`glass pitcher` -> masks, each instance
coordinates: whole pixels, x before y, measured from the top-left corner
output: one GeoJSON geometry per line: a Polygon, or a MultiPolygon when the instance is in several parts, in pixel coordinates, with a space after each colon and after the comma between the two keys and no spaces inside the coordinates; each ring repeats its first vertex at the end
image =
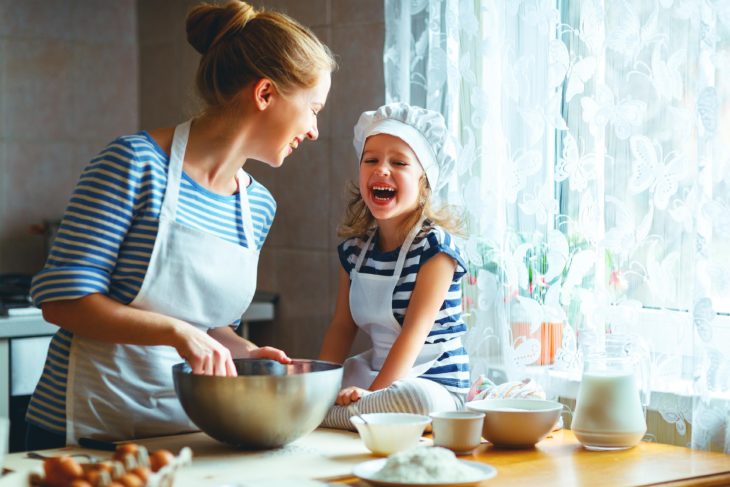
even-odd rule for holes
{"type": "Polygon", "coordinates": [[[640,442],[646,431],[645,408],[649,402],[649,354],[644,342],[637,336],[606,336],[605,348],[601,351],[589,350],[585,356],[582,379],[577,399],[572,428],[576,437],[586,448],[596,450],[615,450],[631,448],[640,442]]]}

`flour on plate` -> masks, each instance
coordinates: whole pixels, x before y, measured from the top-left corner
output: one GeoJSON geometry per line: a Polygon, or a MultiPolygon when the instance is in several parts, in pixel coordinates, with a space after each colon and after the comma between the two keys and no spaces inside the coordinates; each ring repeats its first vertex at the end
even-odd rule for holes
{"type": "Polygon", "coordinates": [[[470,466],[460,463],[453,452],[447,449],[439,447],[432,447],[421,446],[391,455],[387,460],[383,468],[374,474],[374,479],[388,482],[417,483],[469,482],[481,479],[483,473],[470,466]]]}

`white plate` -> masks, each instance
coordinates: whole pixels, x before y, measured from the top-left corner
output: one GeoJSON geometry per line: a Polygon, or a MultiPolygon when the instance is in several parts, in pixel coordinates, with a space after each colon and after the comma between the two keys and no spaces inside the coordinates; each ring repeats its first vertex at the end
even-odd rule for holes
{"type": "Polygon", "coordinates": [[[406,483],[385,481],[374,478],[375,474],[384,467],[387,458],[381,459],[367,461],[357,465],[353,469],[353,474],[357,477],[378,486],[391,487],[425,486],[432,487],[470,487],[475,486],[481,482],[496,476],[498,470],[490,465],[474,461],[458,460],[461,464],[474,468],[482,473],[479,478],[471,481],[436,483],[406,483]]]}

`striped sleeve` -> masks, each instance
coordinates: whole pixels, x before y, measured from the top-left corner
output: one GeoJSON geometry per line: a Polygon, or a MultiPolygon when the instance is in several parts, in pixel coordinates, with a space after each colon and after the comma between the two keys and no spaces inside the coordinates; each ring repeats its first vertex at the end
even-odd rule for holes
{"type": "Polygon", "coordinates": [[[431,258],[439,253],[444,253],[451,257],[456,262],[457,266],[453,278],[453,282],[457,282],[467,273],[465,261],[463,259],[453,237],[441,227],[434,227],[426,236],[426,240],[423,247],[423,251],[421,255],[420,265],[424,264],[431,258]]]}
{"type": "Polygon", "coordinates": [[[34,277],[31,288],[31,295],[36,305],[51,301],[79,298],[92,293],[109,294],[110,277],[116,265],[121,244],[131,225],[135,211],[139,204],[139,189],[143,172],[136,160],[137,155],[132,147],[121,139],[117,139],[103,150],[85,169],[72,195],[43,270],[34,277]]]}
{"type": "Polygon", "coordinates": [[[261,249],[268,235],[274,220],[277,208],[276,201],[266,187],[252,178],[253,182],[248,190],[248,195],[251,208],[252,218],[255,233],[257,237],[256,241],[258,249],[261,249]]]}
{"type": "Polygon", "coordinates": [[[362,240],[356,237],[352,237],[340,243],[337,248],[340,263],[347,274],[350,274],[355,265],[356,262],[359,255],[362,240]]]}

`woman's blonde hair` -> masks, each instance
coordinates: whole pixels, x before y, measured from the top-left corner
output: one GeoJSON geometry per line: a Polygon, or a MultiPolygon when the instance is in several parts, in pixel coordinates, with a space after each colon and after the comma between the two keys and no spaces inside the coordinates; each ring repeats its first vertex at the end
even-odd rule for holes
{"type": "Polygon", "coordinates": [[[297,88],[310,88],[315,85],[322,70],[333,72],[337,66],[330,49],[315,36],[313,32],[285,14],[255,9],[244,1],[234,0],[222,5],[204,3],[195,7],[187,15],[186,26],[188,42],[202,55],[196,74],[196,89],[208,108],[224,107],[248,84],[263,78],[270,79],[279,92],[286,94],[297,88]]]}
{"type": "MultiPolygon", "coordinates": [[[[422,217],[428,219],[431,223],[439,226],[455,235],[463,235],[463,219],[453,207],[443,206],[435,209],[430,203],[431,190],[424,174],[419,181],[419,207],[409,218],[405,219],[401,231],[403,238],[422,217]]],[[[360,192],[358,185],[350,181],[347,187],[349,198],[344,218],[338,229],[338,236],[343,238],[358,237],[364,237],[369,229],[376,225],[374,217],[365,203],[360,192]]]]}

